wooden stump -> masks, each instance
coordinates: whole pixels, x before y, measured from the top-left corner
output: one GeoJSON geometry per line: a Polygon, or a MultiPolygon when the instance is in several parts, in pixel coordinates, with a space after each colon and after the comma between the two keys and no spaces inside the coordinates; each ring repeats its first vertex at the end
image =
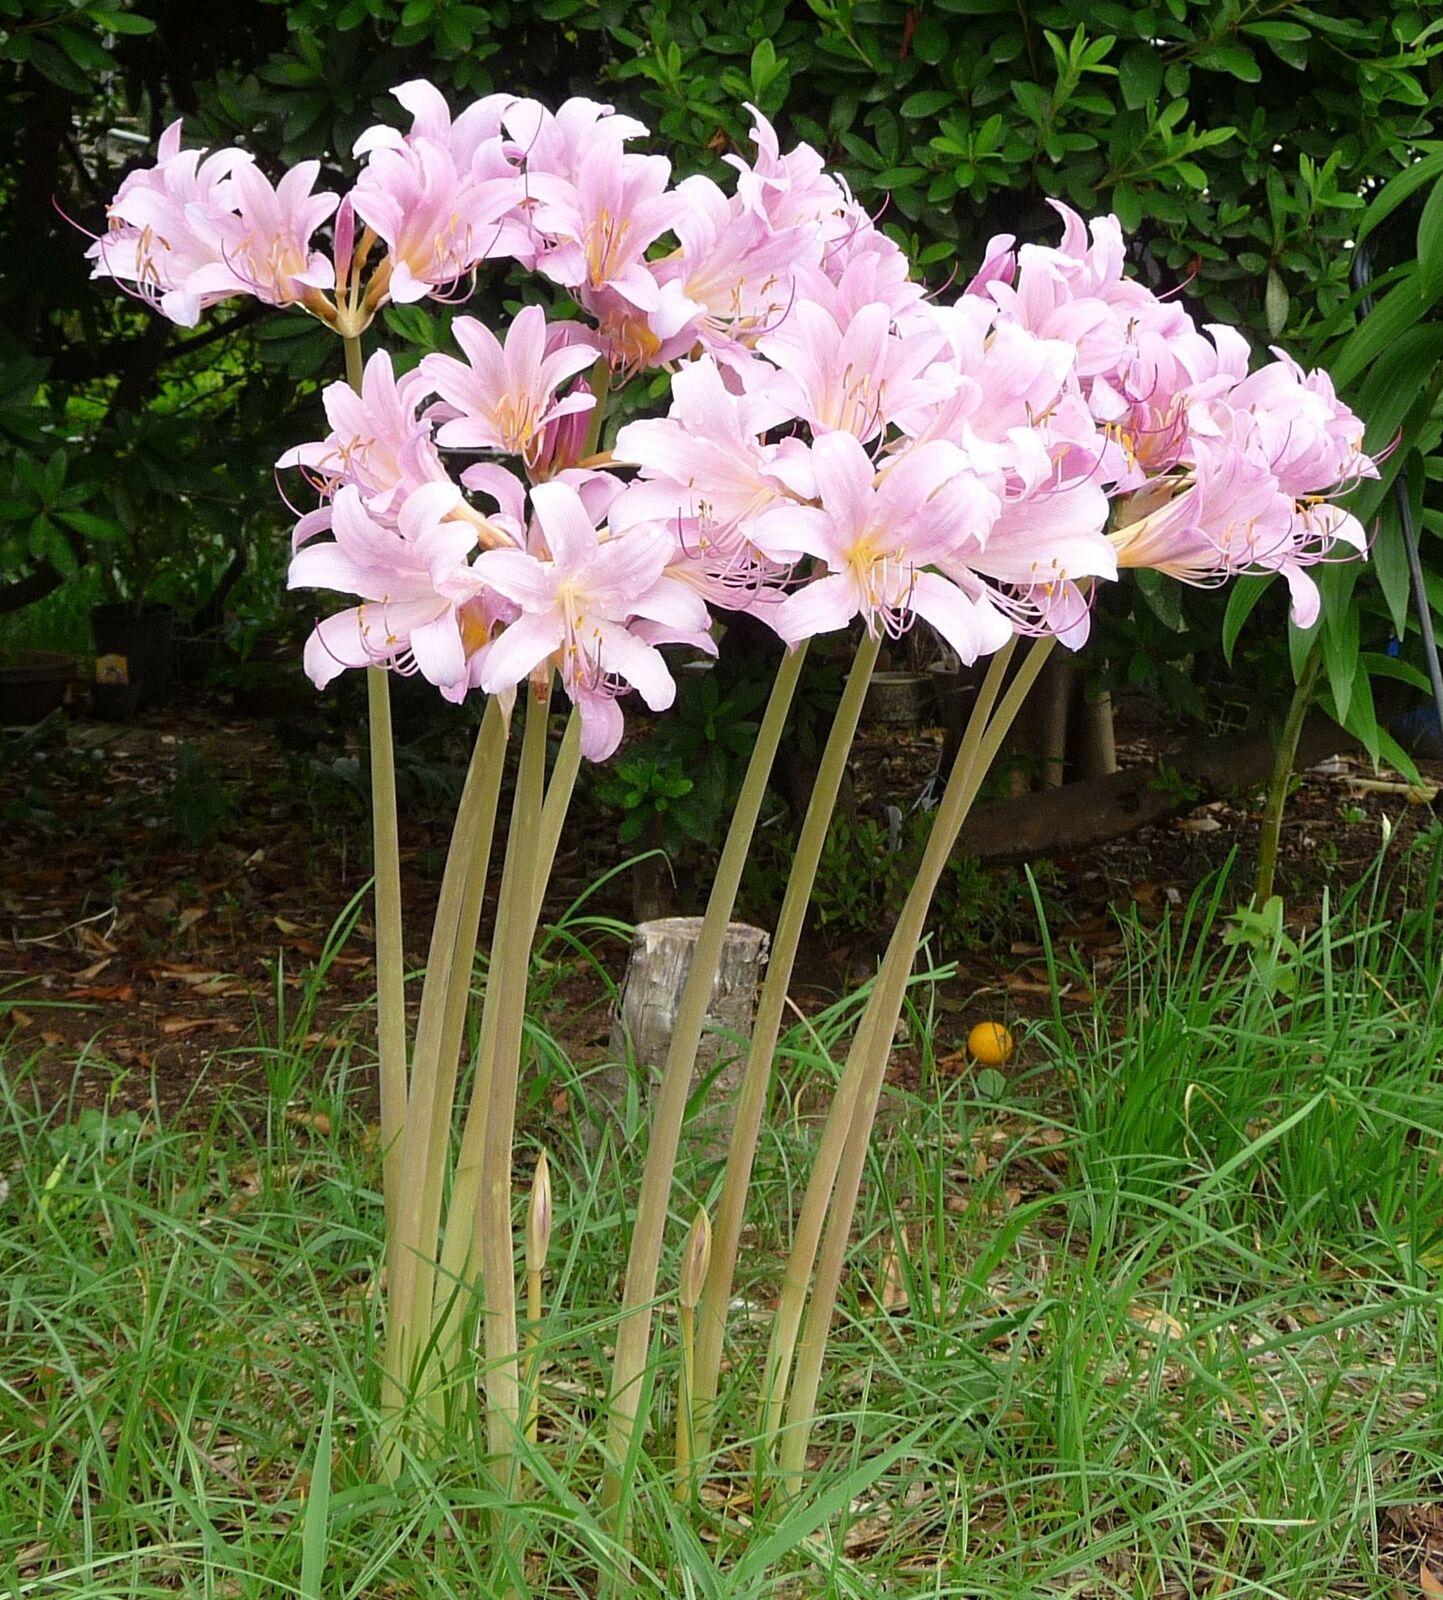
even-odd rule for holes
{"type": "MultiPolygon", "coordinates": [[[[664,1064],[701,927],[700,917],[671,917],[643,923],[636,928],[617,1012],[612,1021],[609,1050],[614,1062],[592,1078],[604,1100],[615,1110],[623,1106],[628,1082],[628,1044],[644,1117],[664,1064]]],[[[760,974],[768,954],[769,934],[745,923],[729,924],[693,1072],[693,1086],[712,1077],[705,1110],[694,1121],[706,1132],[710,1145],[721,1145],[732,1120],[731,1103],[745,1067],[745,1041],[750,1038],[760,974]]]]}

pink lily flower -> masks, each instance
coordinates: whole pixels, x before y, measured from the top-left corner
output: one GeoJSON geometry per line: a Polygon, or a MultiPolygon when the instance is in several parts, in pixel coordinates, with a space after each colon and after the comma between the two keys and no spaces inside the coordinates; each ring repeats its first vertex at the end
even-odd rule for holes
{"type": "Polygon", "coordinates": [[[1318,588],[1303,568],[1324,558],[1338,539],[1359,550],[1366,547],[1362,528],[1350,514],[1324,501],[1300,504],[1280,489],[1271,471],[1234,449],[1201,457],[1189,480],[1172,480],[1182,486],[1170,498],[1157,503],[1170,485],[1165,481],[1133,497],[1128,509],[1133,515],[1110,536],[1117,551],[1119,568],[1148,567],[1197,586],[1208,586],[1244,572],[1280,572],[1291,588],[1293,620],[1304,629],[1317,620],[1320,603],[1318,588]]]}
{"type": "Polygon", "coordinates": [[[522,457],[529,469],[536,467],[546,425],[570,415],[593,410],[596,401],[588,390],[557,398],[558,387],[593,364],[599,351],[573,323],[547,325],[545,314],[539,306],[527,306],[516,316],[503,344],[477,319],[462,317],[453,322],[453,333],[467,361],[433,353],[423,358],[420,369],[426,381],[450,408],[436,435],[441,448],[495,450],[522,457]]]}
{"type": "Polygon", "coordinates": [[[311,474],[322,494],[330,498],[348,483],[357,489],[368,512],[382,518],[424,484],[450,481],[433,444],[431,425],[417,414],[429,387],[420,371],[396,380],[390,356],[380,349],[367,360],[359,395],[344,381],[328,385],[321,396],[332,430],[326,439],[294,446],[277,461],[277,468],[301,467],[311,474]]]}
{"type": "Polygon", "coordinates": [[[778,559],[805,553],[824,563],[829,571],[788,596],[768,619],[787,644],[844,627],[860,614],[870,635],[900,636],[918,615],[932,624],[965,663],[999,649],[1013,631],[1002,615],[930,568],[963,540],[986,530],[1000,511],[995,497],[968,473],[963,452],[942,441],[921,445],[891,459],[880,474],[855,436],[839,432],[820,437],[811,450],[821,507],[777,510],[759,519],[756,541],[778,559]]]}
{"type": "Polygon", "coordinates": [[[196,228],[212,242],[216,260],[192,274],[186,288],[201,295],[250,294],[268,304],[281,306],[304,301],[335,286],[335,267],[328,253],[311,248],[312,234],[336,211],[340,197],[332,192],[311,193],[320,170],[319,161],[305,161],[286,173],[275,187],[251,162],[235,166],[231,180],[235,211],[194,218],[196,228]]]}
{"type": "Polygon", "coordinates": [[[85,252],[93,262],[92,278],[109,277],[128,285],[172,322],[194,327],[204,309],[239,291],[230,286],[203,292],[192,286],[198,272],[217,263],[215,234],[222,218],[231,213],[235,205],[234,174],[253,160],[249,154],[232,148],[208,154],[204,150],[181,150],[182,123],[179,119],[167,127],[158,144],[156,166],[127,174],[108,209],[109,227],[85,252]]]}
{"type": "Polygon", "coordinates": [[[638,528],[600,540],[591,514],[575,486],[559,481],[535,485],[531,493],[534,516],[529,550],[482,552],[472,570],[486,585],[518,606],[520,614],[486,647],[477,665],[480,687],[492,694],[514,687],[550,662],[559,669],[565,689],[582,714],[582,752],[591,760],[605,760],[621,740],[623,721],[615,696],[634,687],[653,710],[671,705],[676,686],[659,651],[630,627],[636,618],[660,625],[673,637],[705,636],[709,619],[698,595],[665,573],[675,545],[662,529],[638,528]]]}
{"type": "Polygon", "coordinates": [[[926,303],[924,287],[911,279],[909,264],[900,249],[867,221],[852,235],[828,247],[820,264],[802,263],[793,271],[793,300],[812,303],[827,311],[839,327],[847,327],[868,304],[886,304],[897,332],[903,336],[920,331],[931,331],[931,306],[926,303]]]}
{"type": "Polygon", "coordinates": [[[751,606],[761,590],[784,576],[785,564],[766,558],[749,537],[759,517],[775,508],[804,503],[815,495],[811,451],[796,438],[765,445],[761,436],[791,420],[790,414],[766,391],[733,393],[712,356],[683,365],[674,376],[668,417],[629,423],[619,431],[613,451],[615,461],[640,466],[642,475],[626,489],[610,512],[612,528],[624,529],[650,523],[669,527],[678,538],[681,559],[673,569],[714,603],[732,609],[751,606]]]}
{"type": "Polygon", "coordinates": [[[400,145],[375,148],[351,195],[357,215],[388,245],[389,276],[384,288],[393,302],[404,305],[448,290],[484,260],[527,251],[531,244],[529,229],[515,212],[522,195],[520,180],[509,171],[477,178],[471,171],[459,169],[450,149],[422,138],[400,145]]]}
{"type": "Polygon", "coordinates": [[[1009,280],[1005,261],[993,261],[981,290],[1008,316],[1041,337],[1070,341],[1078,348],[1077,370],[1085,385],[1095,378],[1108,378],[1127,366],[1137,330],[1145,328],[1170,340],[1196,333],[1183,305],[1161,300],[1143,284],[1124,276],[1124,250],[1120,225],[1112,215],[1093,220],[1090,246],[1083,221],[1064,204],[1050,202],[1064,219],[1064,236],[1059,248],[1024,245],[1018,253],[1015,273],[1009,280]]]}
{"type": "Polygon", "coordinates": [[[338,491],[332,511],[332,541],[306,544],[290,558],[289,588],[322,588],[361,596],[362,603],[319,621],[305,645],[303,666],[318,688],[323,688],[344,669],[371,666],[418,671],[450,700],[461,700],[469,686],[468,665],[457,611],[480,598],[484,585],[468,561],[477,544],[474,529],[450,515],[460,500],[459,490],[449,484],[428,484],[412,493],[401,507],[395,527],[379,522],[364,508],[359,491],[349,484],[338,491]]]}
{"type": "Polygon", "coordinates": [[[407,136],[387,125],[376,125],[362,133],[353,146],[353,155],[360,157],[379,149],[397,149],[421,139],[448,150],[458,173],[470,173],[478,166],[483,169],[479,175],[487,177],[503,175],[497,167],[503,118],[515,98],[505,94],[492,94],[472,103],[454,120],[442,92],[426,79],[414,79],[393,88],[390,94],[412,115],[412,125],[407,136]]]}
{"type": "Polygon", "coordinates": [[[793,413],[767,388],[738,392],[729,387],[713,356],[705,356],[679,367],[672,380],[671,403],[666,417],[630,422],[619,430],[612,455],[618,463],[640,466],[641,478],[627,489],[622,499],[626,527],[646,520],[680,524],[701,540],[723,539],[733,532],[745,533],[752,520],[785,498],[808,500],[814,494],[809,452],[795,439],[776,445],[762,444],[763,435],[793,420],[793,413]]]}
{"type": "Polygon", "coordinates": [[[840,179],[826,172],[823,157],[812,147],[803,143],[781,156],[777,132],[760,110],[748,103],[746,108],[753,115],[752,138],[757,152],[755,161],[749,165],[741,155],[729,154],[722,158],[738,171],[737,196],[742,205],[762,217],[774,230],[803,229],[830,243],[849,231],[847,215],[854,206],[851,194],[840,179]]]}
{"type": "Polygon", "coordinates": [[[648,134],[647,126],[633,118],[615,113],[613,106],[578,96],[565,100],[554,113],[535,99],[511,99],[502,122],[512,150],[528,175],[546,174],[573,183],[578,182],[584,158],[599,146],[607,147],[618,164],[625,157],[624,144],[648,134]]]}
{"type": "Polygon", "coordinates": [[[978,603],[1003,613],[1018,632],[1051,632],[1068,649],[1079,650],[1090,632],[1090,608],[1086,594],[1095,579],[1116,580],[1119,558],[1103,532],[1110,508],[1107,496],[1093,477],[1074,481],[1034,484],[1004,498],[999,515],[985,533],[965,539],[938,559],[937,567],[978,603]]]}
{"type": "Polygon", "coordinates": [[[659,286],[644,257],[648,248],[687,214],[687,200],[667,187],[671,168],[665,157],[619,154],[611,140],[596,142],[581,159],[576,181],[527,168],[527,191],[535,203],[530,222],[549,244],[537,260],[537,269],[557,284],[577,291],[583,298],[609,291],[646,313],[658,309],[659,286]]]}
{"type": "Polygon", "coordinates": [[[892,332],[890,310],[884,303],[864,306],[844,329],[822,308],[805,302],[797,303],[780,327],[758,340],[758,348],[781,372],[766,381],[767,392],[818,431],[844,431],[864,442],[878,438],[899,413],[944,400],[955,389],[958,378],[936,359],[945,344],[940,331],[923,331],[901,337],[892,332]]]}
{"type": "Polygon", "coordinates": [[[681,248],[652,269],[660,285],[659,305],[649,319],[663,345],[662,361],[687,352],[695,345],[723,350],[754,338],[780,322],[796,296],[792,278],[798,265],[818,252],[812,232],[799,228],[775,231],[764,217],[727,198],[716,184],[701,175],[684,179],[675,191],[688,207],[673,225],[681,248]]]}
{"type": "Polygon", "coordinates": [[[1296,497],[1312,496],[1355,485],[1362,477],[1377,477],[1377,465],[1363,453],[1364,424],[1338,400],[1329,376],[1318,369],[1308,374],[1282,350],[1273,350],[1276,359],[1244,378],[1222,399],[1233,418],[1234,441],[1273,472],[1283,492],[1296,497]]]}

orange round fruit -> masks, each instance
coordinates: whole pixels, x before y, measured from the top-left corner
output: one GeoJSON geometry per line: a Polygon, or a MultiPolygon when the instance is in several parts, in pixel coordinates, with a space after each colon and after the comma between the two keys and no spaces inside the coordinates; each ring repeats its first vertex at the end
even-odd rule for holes
{"type": "Polygon", "coordinates": [[[982,1066],[999,1067],[1011,1057],[1015,1042],[1008,1030],[999,1023],[989,1021],[976,1024],[970,1031],[967,1040],[967,1051],[975,1061],[982,1066]]]}

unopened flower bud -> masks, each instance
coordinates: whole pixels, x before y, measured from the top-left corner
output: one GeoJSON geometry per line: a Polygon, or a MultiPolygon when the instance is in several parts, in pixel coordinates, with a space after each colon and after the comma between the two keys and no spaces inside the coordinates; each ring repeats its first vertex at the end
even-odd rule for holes
{"type": "Polygon", "coordinates": [[[552,1194],[548,1160],[544,1150],[539,1157],[534,1174],[526,1232],[526,1263],[528,1274],[539,1275],[543,1270],[550,1243],[552,1224],[552,1194]]]}
{"type": "Polygon", "coordinates": [[[694,1311],[702,1295],[709,1268],[711,1241],[710,1222],[705,1208],[699,1210],[688,1235],[684,1248],[680,1268],[679,1305],[685,1310],[694,1311]]]}
{"type": "Polygon", "coordinates": [[[334,226],[334,244],[333,261],[338,291],[344,297],[352,268],[356,237],[354,205],[348,193],[343,197],[337,211],[334,226]]]}

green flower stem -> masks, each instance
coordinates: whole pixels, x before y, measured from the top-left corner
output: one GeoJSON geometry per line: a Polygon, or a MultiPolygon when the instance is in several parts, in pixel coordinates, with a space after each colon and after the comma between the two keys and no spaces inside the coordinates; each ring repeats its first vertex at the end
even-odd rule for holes
{"type": "MultiPolygon", "coordinates": [[[[879,1007],[878,992],[882,980],[879,973],[861,1019],[818,1144],[785,1271],[773,1325],[765,1373],[759,1429],[758,1468],[771,1447],[779,1429],[795,1348],[830,1197],[841,1160],[879,1007]]],[[[970,767],[970,757],[994,707],[1014,645],[1010,642],[994,659],[972,709],[966,736],[953,769],[952,779],[970,767]]]]}
{"type": "Polygon", "coordinates": [[[548,1159],[544,1148],[539,1155],[534,1171],[525,1234],[525,1260],[527,1272],[526,1396],[525,1435],[529,1445],[537,1444],[540,1394],[540,1346],[543,1309],[543,1275],[549,1250],[554,1217],[553,1196],[548,1159]]]}
{"type": "Polygon", "coordinates": [[[678,1381],[675,1428],[675,1474],[673,1493],[679,1503],[692,1504],[696,1497],[695,1381],[696,1373],[696,1311],[709,1270],[712,1242],[712,1228],[704,1207],[697,1214],[682,1250],[677,1297],[681,1353],[681,1368],[678,1381]]]}
{"type": "Polygon", "coordinates": [[[950,776],[915,879],[891,939],[872,998],[876,1013],[860,1064],[858,1091],[851,1099],[849,1125],[808,1310],[799,1341],[779,1461],[788,1492],[797,1493],[810,1437],[826,1346],[876,1114],[897,1023],[935,889],[984,778],[1054,644],[1050,636],[1034,644],[1015,675],[997,710],[978,739],[975,720],[968,728],[968,759],[959,762],[950,776]]]}
{"type": "Polygon", "coordinates": [[[375,928],[380,1119],[387,1238],[394,1237],[403,1180],[402,1145],[408,1091],[404,961],[394,751],[388,672],[380,667],[366,668],[368,703],[374,875],[373,923],[375,928]]]}
{"type": "Polygon", "coordinates": [[[540,1336],[543,1309],[542,1290],[542,1273],[538,1270],[529,1270],[527,1276],[527,1323],[526,1346],[527,1355],[525,1381],[526,1402],[524,1432],[528,1443],[535,1445],[538,1439],[539,1421],[540,1336]]]}
{"type": "Polygon", "coordinates": [[[539,921],[541,906],[550,877],[580,766],[580,715],[573,709],[558,750],[542,810],[534,892],[537,904],[534,916],[539,921]]]}
{"type": "Polygon", "coordinates": [[[608,1409],[607,1463],[602,1486],[602,1505],[619,1548],[626,1550],[625,1500],[632,1463],[631,1452],[649,1353],[653,1304],[673,1170],[698,1046],[739,884],[774,761],[805,656],[805,644],[782,658],[723,848],[679,1006],[655,1104],[624,1289],[608,1409]]]}
{"type": "MultiPolygon", "coordinates": [[[[498,988],[488,980],[481,1023],[476,1080],[459,1147],[444,1232],[431,1323],[439,1358],[445,1368],[454,1371],[459,1355],[466,1302],[456,1289],[472,1280],[487,1115],[496,1032],[498,988]]],[[[535,926],[579,768],[580,714],[572,710],[541,811],[532,922],[535,926]]],[[[493,959],[500,939],[493,938],[493,959]]]]}
{"type": "Polygon", "coordinates": [[[514,1451],[522,1420],[516,1308],[515,1245],[512,1217],[512,1161],[516,1100],[530,959],[538,902],[535,892],[537,852],[541,837],[550,682],[550,674],[540,697],[528,688],[526,719],[488,985],[496,990],[493,1052],[489,1061],[480,1194],[480,1252],[484,1292],[487,1441],[495,1477],[505,1493],[511,1486],[514,1451]]]}
{"type": "Polygon", "coordinates": [[[695,1389],[696,1373],[695,1308],[682,1304],[678,1309],[678,1317],[681,1351],[681,1368],[678,1385],[675,1437],[675,1476],[673,1490],[674,1498],[680,1503],[689,1504],[696,1498],[695,1462],[697,1458],[695,1430],[696,1420],[695,1389]]]}
{"type": "Polygon", "coordinates": [[[1312,646],[1296,686],[1279,740],[1265,804],[1259,839],[1253,903],[1254,910],[1262,910],[1273,895],[1283,816],[1303,726],[1314,699],[1323,663],[1321,632],[1312,646]]]}
{"type": "MultiPolygon", "coordinates": [[[[367,668],[367,681],[373,841],[379,1091],[386,1239],[394,1237],[402,1178],[401,1136],[405,1118],[407,1090],[407,1053],[404,964],[397,813],[388,674],[382,667],[367,668]]],[[[359,394],[362,386],[363,358],[361,339],[359,335],[342,338],[347,383],[359,394]]]]}
{"type": "Polygon", "coordinates": [[[358,395],[362,389],[364,362],[361,338],[359,334],[343,336],[343,345],[346,381],[358,395]]]}
{"type": "Polygon", "coordinates": [[[711,1266],[698,1310],[699,1329],[695,1367],[696,1456],[704,1458],[710,1450],[714,1406],[737,1255],[756,1149],[770,1088],[775,1050],[786,1005],[788,990],[819,864],[881,640],[863,636],[833,720],[801,828],[773,940],[736,1107],[712,1241],[711,1266]]]}
{"type": "Polygon", "coordinates": [[[611,373],[609,360],[603,354],[594,364],[588,376],[589,386],[595,397],[595,404],[591,411],[580,457],[585,462],[599,450],[603,421],[610,390],[611,373]]]}
{"type": "Polygon", "coordinates": [[[507,731],[500,705],[490,700],[479,729],[458,808],[433,925],[414,1050],[403,1146],[403,1167],[407,1180],[389,1264],[391,1319],[388,1329],[388,1371],[398,1384],[421,1379],[413,1369],[418,1355],[428,1347],[438,1223],[447,1169],[457,1073],[483,896],[492,850],[507,731]]]}

